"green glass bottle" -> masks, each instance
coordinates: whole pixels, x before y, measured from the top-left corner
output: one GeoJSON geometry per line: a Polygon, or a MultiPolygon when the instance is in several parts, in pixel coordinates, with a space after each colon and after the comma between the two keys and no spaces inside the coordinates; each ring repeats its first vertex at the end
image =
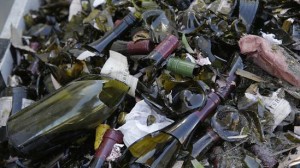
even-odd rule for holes
{"type": "Polygon", "coordinates": [[[88,75],[70,83],[54,92],[54,93],[29,106],[18,113],[10,117],[7,124],[7,131],[10,144],[23,154],[28,156],[31,158],[38,158],[47,154],[66,144],[70,143],[70,139],[76,139],[76,137],[86,133],[90,129],[94,129],[101,123],[113,114],[118,105],[122,102],[129,88],[129,87],[122,82],[98,75],[88,75]]]}

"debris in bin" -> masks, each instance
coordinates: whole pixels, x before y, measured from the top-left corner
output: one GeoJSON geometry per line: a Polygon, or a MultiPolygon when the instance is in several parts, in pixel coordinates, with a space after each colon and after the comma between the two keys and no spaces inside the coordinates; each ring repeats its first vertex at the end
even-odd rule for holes
{"type": "MultiPolygon", "coordinates": [[[[186,167],[285,167],[299,165],[298,147],[300,142],[299,128],[300,100],[300,28],[300,3],[296,0],[283,1],[235,0],[160,0],[70,0],[42,0],[39,10],[31,10],[24,16],[25,30],[20,30],[12,27],[11,48],[13,67],[10,76],[21,79],[18,85],[13,87],[8,85],[3,91],[1,86],[0,109],[7,105],[12,104],[4,113],[0,111],[0,161],[0,167],[186,167]],[[6,103],[4,93],[17,88],[23,89],[18,95],[21,101],[31,100],[27,107],[21,110],[20,102],[14,96],[6,103]],[[19,104],[15,109],[13,103],[19,104]]],[[[1,73],[5,72],[0,61],[1,73]]]]}
{"type": "Polygon", "coordinates": [[[174,164],[174,160],[172,160],[172,156],[174,157],[178,152],[180,146],[186,143],[189,139],[188,137],[190,136],[200,123],[202,123],[209,115],[215,111],[217,107],[221,102],[222,98],[224,101],[235,88],[236,86],[237,75],[236,77],[235,72],[238,68],[243,68],[242,59],[238,56],[236,56],[227,77],[226,81],[226,85],[219,88],[216,92],[212,92],[208,95],[208,99],[205,105],[199,111],[197,110],[193,112],[181,119],[167,127],[158,131],[146,135],[142,138],[127,148],[129,148],[121,159],[118,159],[119,165],[127,165],[130,158],[132,157],[136,162],[148,165],[149,166],[157,166],[162,164],[166,165],[170,165],[174,164]],[[169,151],[171,156],[167,157],[166,156],[169,151]],[[161,146],[166,146],[162,148],[161,146]]]}
{"type": "Polygon", "coordinates": [[[291,167],[299,165],[300,164],[299,160],[300,162],[299,153],[300,147],[297,147],[293,153],[291,151],[288,155],[284,161],[279,163],[278,167],[291,167]]]}
{"type": "Polygon", "coordinates": [[[245,78],[250,79],[257,82],[265,82],[261,77],[247,71],[239,69],[239,70],[236,71],[236,74],[240,76],[245,78]]]}
{"type": "Polygon", "coordinates": [[[276,156],[274,156],[272,155],[272,151],[271,151],[264,145],[258,145],[256,144],[250,147],[252,148],[250,149],[262,162],[263,166],[270,167],[274,167],[277,163],[276,156]]]}

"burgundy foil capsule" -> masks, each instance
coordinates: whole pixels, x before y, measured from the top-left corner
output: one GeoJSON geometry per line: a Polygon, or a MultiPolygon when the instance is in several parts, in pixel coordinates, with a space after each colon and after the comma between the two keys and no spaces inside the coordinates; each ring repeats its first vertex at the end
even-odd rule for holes
{"type": "Polygon", "coordinates": [[[115,21],[114,26],[117,26],[123,21],[119,19],[115,21]]]}
{"type": "Polygon", "coordinates": [[[179,41],[177,37],[173,35],[170,35],[166,37],[167,38],[163,40],[154,50],[160,53],[165,59],[178,47],[179,41]]]}
{"type": "Polygon", "coordinates": [[[105,159],[109,155],[114,145],[114,144],[118,143],[122,143],[123,141],[123,135],[121,131],[110,129],[104,134],[102,143],[101,144],[97,150],[96,155],[96,157],[101,157],[105,156],[105,159]]]}
{"type": "Polygon", "coordinates": [[[30,44],[30,49],[31,47],[34,51],[38,51],[41,47],[40,43],[36,42],[30,42],[29,46],[30,44]]]}
{"type": "Polygon", "coordinates": [[[134,42],[132,41],[128,43],[127,44],[127,48],[128,54],[135,55],[139,55],[139,54],[143,55],[144,54],[149,54],[154,48],[154,47],[153,43],[149,40],[142,40],[140,41],[134,42]]]}
{"type": "Polygon", "coordinates": [[[153,63],[155,67],[159,67],[163,61],[167,59],[170,55],[173,52],[177,49],[179,42],[178,38],[177,37],[173,35],[169,35],[149,54],[146,59],[149,59],[153,61],[150,61],[155,63],[153,63]]]}
{"type": "Polygon", "coordinates": [[[154,46],[154,44],[149,40],[142,40],[134,42],[135,41],[130,41],[130,42],[118,40],[119,41],[114,42],[111,47],[110,50],[112,50],[120,53],[126,55],[144,55],[148,54],[153,50],[154,46]]]}
{"type": "Polygon", "coordinates": [[[110,154],[112,150],[114,145],[118,143],[122,143],[123,141],[123,135],[121,131],[112,129],[108,129],[110,130],[107,130],[103,137],[103,140],[100,145],[96,152],[96,153],[91,163],[90,167],[97,168],[101,168],[103,165],[106,159],[110,154]]]}

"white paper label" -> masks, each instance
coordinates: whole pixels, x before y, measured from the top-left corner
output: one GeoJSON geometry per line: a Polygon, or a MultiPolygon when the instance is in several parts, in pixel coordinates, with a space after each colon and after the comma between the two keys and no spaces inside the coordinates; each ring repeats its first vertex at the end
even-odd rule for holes
{"type": "Polygon", "coordinates": [[[272,97],[262,97],[263,103],[268,110],[274,115],[274,124],[273,129],[275,129],[277,125],[278,125],[288,116],[291,111],[291,107],[288,101],[284,99],[282,99],[277,96],[280,90],[276,91],[278,92],[273,93],[272,97]]]}
{"type": "Polygon", "coordinates": [[[129,146],[139,139],[148,134],[154,132],[163,128],[174,122],[170,119],[164,116],[159,114],[152,109],[151,108],[144,100],[142,100],[137,103],[136,104],[130,112],[130,113],[126,115],[125,120],[126,120],[125,124],[118,128],[123,134],[124,135],[123,140],[124,144],[128,147],[129,146]],[[156,119],[154,123],[148,126],[147,123],[147,119],[149,115],[153,115],[156,119]]]}
{"type": "Polygon", "coordinates": [[[12,97],[1,97],[0,100],[0,127],[5,126],[6,126],[8,118],[9,118],[10,113],[12,109],[12,97]]]}
{"type": "Polygon", "coordinates": [[[62,87],[57,80],[56,80],[52,74],[51,75],[51,80],[53,85],[56,90],[62,87]]]}
{"type": "Polygon", "coordinates": [[[110,56],[108,60],[105,63],[102,69],[101,70],[101,74],[106,75],[114,79],[116,79],[122,82],[123,82],[129,86],[130,86],[130,90],[129,90],[128,94],[134,97],[135,95],[135,91],[137,86],[138,80],[137,78],[131,75],[130,75],[128,67],[127,57],[126,57],[121,54],[117,52],[113,51],[110,50],[110,56]]]}
{"type": "Polygon", "coordinates": [[[81,1],[79,0],[72,0],[71,4],[69,8],[69,12],[68,21],[71,21],[72,17],[82,11],[81,1]]]}
{"type": "Polygon", "coordinates": [[[93,7],[97,7],[103,4],[105,4],[106,1],[104,0],[95,0],[93,3],[93,7]]]}
{"type": "Polygon", "coordinates": [[[300,136],[300,126],[294,126],[294,133],[300,136]]]}
{"type": "Polygon", "coordinates": [[[23,98],[22,101],[22,108],[21,106],[22,109],[30,105],[36,101],[34,101],[29,99],[23,98]]]}
{"type": "Polygon", "coordinates": [[[257,92],[255,95],[250,93],[245,93],[245,97],[253,101],[257,101],[260,99],[265,107],[267,109],[273,114],[274,118],[274,124],[272,129],[274,130],[290,113],[291,111],[291,107],[288,101],[279,97],[278,96],[278,95],[281,91],[281,89],[279,89],[275,92],[273,92],[271,97],[263,96],[261,95],[257,92]]]}
{"type": "Polygon", "coordinates": [[[184,163],[184,161],[176,161],[172,168],[182,168],[184,163]]]}
{"type": "Polygon", "coordinates": [[[96,54],[92,52],[88,51],[85,51],[81,53],[77,58],[79,60],[85,60],[86,58],[95,56],[96,54]]]}

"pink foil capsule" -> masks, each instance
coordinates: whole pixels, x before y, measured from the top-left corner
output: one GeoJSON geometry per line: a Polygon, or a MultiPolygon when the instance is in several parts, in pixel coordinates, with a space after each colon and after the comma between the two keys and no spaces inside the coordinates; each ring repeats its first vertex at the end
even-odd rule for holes
{"type": "Polygon", "coordinates": [[[247,58],[251,59],[254,63],[270,74],[278,78],[286,81],[295,86],[300,87],[300,63],[290,54],[294,54],[291,52],[289,52],[283,48],[277,45],[273,45],[263,38],[258,36],[252,35],[248,35],[243,37],[239,40],[239,46],[242,54],[247,55],[247,58]]]}

